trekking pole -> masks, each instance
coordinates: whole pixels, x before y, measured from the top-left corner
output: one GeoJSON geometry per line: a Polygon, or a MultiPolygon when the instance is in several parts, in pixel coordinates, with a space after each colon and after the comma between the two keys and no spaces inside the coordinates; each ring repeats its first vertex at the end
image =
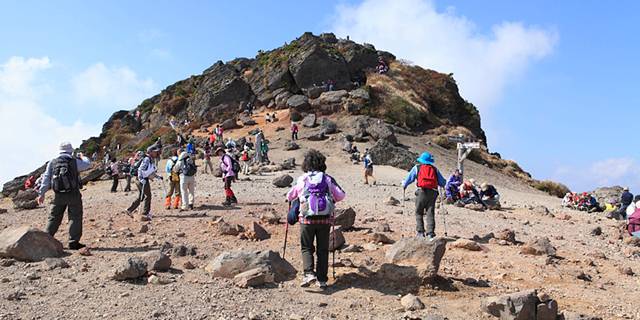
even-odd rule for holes
{"type": "Polygon", "coordinates": [[[405,190],[403,187],[402,204],[402,215],[401,219],[402,221],[402,238],[404,238],[404,212],[405,204],[404,206],[405,200],[405,190]]]}
{"type": "Polygon", "coordinates": [[[446,212],[444,208],[444,204],[441,190],[440,192],[440,201],[441,213],[443,217],[443,221],[444,231],[445,236],[448,236],[446,226],[446,212]]]}
{"type": "Polygon", "coordinates": [[[333,214],[332,214],[331,220],[332,218],[332,224],[333,242],[333,246],[334,246],[332,254],[333,258],[332,259],[332,271],[333,275],[332,276],[335,281],[335,252],[337,248],[335,248],[336,244],[335,233],[335,218],[333,214]]]}
{"type": "MultiPolygon", "coordinates": [[[[287,240],[288,236],[288,231],[289,223],[287,219],[285,234],[284,244],[283,251],[283,260],[285,259],[286,247],[287,240]]],[[[291,209],[291,201],[289,201],[289,212],[291,209]]]]}

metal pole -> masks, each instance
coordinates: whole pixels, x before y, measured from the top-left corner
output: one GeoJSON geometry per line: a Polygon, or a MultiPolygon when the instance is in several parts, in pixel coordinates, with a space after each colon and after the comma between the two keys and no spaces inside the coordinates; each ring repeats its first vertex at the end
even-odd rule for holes
{"type": "Polygon", "coordinates": [[[404,225],[404,217],[405,199],[405,188],[403,188],[402,201],[402,218],[401,216],[402,224],[402,238],[404,238],[404,232],[405,234],[404,225]]]}
{"type": "Polygon", "coordinates": [[[335,246],[336,246],[335,231],[335,218],[333,214],[332,213],[332,217],[333,241],[333,246],[334,246],[333,250],[332,254],[333,254],[332,268],[333,278],[335,281],[335,252],[337,248],[335,246]]]}
{"type": "MultiPolygon", "coordinates": [[[[286,246],[288,235],[288,231],[289,223],[287,219],[285,234],[285,237],[283,249],[283,261],[285,258],[286,250],[286,246]]],[[[289,212],[291,209],[291,201],[289,201],[289,212]]]]}

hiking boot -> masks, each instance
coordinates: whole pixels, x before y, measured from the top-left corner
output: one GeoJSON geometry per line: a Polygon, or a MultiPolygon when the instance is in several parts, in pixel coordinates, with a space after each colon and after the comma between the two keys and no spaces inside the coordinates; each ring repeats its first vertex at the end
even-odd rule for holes
{"type": "Polygon", "coordinates": [[[238,203],[237,198],[235,196],[231,196],[233,197],[230,197],[230,202],[233,203],[238,203]]]}
{"type": "Polygon", "coordinates": [[[317,281],[316,284],[316,286],[322,289],[326,288],[327,286],[326,282],[322,281],[317,281]]]}
{"type": "Polygon", "coordinates": [[[170,210],[171,208],[172,207],[168,206],[167,205],[166,210],[170,210]]]}
{"type": "Polygon", "coordinates": [[[124,211],[123,209],[123,213],[127,215],[131,218],[133,218],[133,216],[131,212],[127,209],[125,209],[124,211]]]}
{"type": "Polygon", "coordinates": [[[299,285],[302,287],[309,287],[312,283],[316,281],[316,279],[315,275],[311,274],[310,274],[303,276],[303,280],[301,284],[299,285]]]}
{"type": "Polygon", "coordinates": [[[187,209],[180,208],[179,211],[179,212],[183,212],[187,210],[187,209]]]}
{"type": "Polygon", "coordinates": [[[87,246],[78,242],[71,242],[73,243],[69,243],[69,249],[72,250],[78,250],[87,246]]]}
{"type": "Polygon", "coordinates": [[[230,206],[231,204],[231,202],[230,197],[226,197],[226,200],[223,202],[222,203],[223,206],[230,206]]]}
{"type": "Polygon", "coordinates": [[[424,232],[418,232],[416,236],[414,237],[424,237],[425,236],[424,232]]]}
{"type": "Polygon", "coordinates": [[[368,185],[368,182],[366,181],[365,180],[364,184],[368,185]]]}
{"type": "Polygon", "coordinates": [[[373,185],[376,185],[376,181],[373,181],[373,185]]]}
{"type": "Polygon", "coordinates": [[[427,235],[427,237],[430,243],[431,242],[435,239],[435,236],[433,235],[427,235]]]}
{"type": "Polygon", "coordinates": [[[190,204],[189,207],[190,210],[194,210],[194,205],[192,204],[190,204]]]}

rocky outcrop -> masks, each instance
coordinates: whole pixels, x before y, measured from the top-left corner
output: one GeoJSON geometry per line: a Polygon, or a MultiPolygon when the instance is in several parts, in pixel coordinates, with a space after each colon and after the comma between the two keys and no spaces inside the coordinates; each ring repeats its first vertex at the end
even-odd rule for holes
{"type": "Polygon", "coordinates": [[[376,143],[369,151],[374,163],[378,165],[388,165],[409,171],[411,170],[413,166],[417,164],[418,155],[402,148],[396,147],[388,141],[384,139],[379,139],[376,143]]]}
{"type": "Polygon", "coordinates": [[[310,128],[316,126],[317,117],[316,114],[312,113],[308,115],[301,121],[300,120],[300,125],[310,128]]]}
{"type": "Polygon", "coordinates": [[[8,182],[4,183],[2,193],[3,196],[7,197],[16,195],[19,190],[25,190],[24,186],[26,181],[29,177],[33,176],[37,178],[45,172],[48,162],[39,168],[35,170],[27,175],[19,176],[8,182]]]}
{"type": "Polygon", "coordinates": [[[14,204],[14,208],[18,210],[24,210],[36,208],[38,206],[37,199],[39,195],[37,190],[33,189],[29,189],[27,190],[19,191],[12,199],[14,204]]]}
{"type": "Polygon", "coordinates": [[[394,133],[392,128],[388,124],[378,123],[367,127],[366,131],[373,139],[377,141],[383,139],[388,141],[395,146],[397,143],[397,138],[394,133]]]}
{"type": "Polygon", "coordinates": [[[4,230],[0,235],[0,257],[12,258],[25,261],[40,261],[45,258],[54,257],[59,257],[64,253],[62,244],[47,233],[27,226],[15,226],[4,230]]]}
{"type": "Polygon", "coordinates": [[[190,112],[198,119],[202,119],[211,123],[216,123],[220,115],[228,111],[236,110],[239,105],[248,98],[251,92],[251,88],[241,77],[239,73],[234,67],[219,61],[208,69],[204,71],[203,75],[205,79],[197,88],[199,93],[187,109],[190,112]]]}
{"type": "Polygon", "coordinates": [[[310,33],[306,33],[295,41],[304,48],[301,50],[297,50],[289,59],[289,69],[298,87],[302,89],[306,89],[318,84],[332,80],[334,84],[334,90],[344,88],[350,83],[350,79],[346,61],[342,55],[330,45],[325,43],[321,38],[317,37],[310,33]]]}

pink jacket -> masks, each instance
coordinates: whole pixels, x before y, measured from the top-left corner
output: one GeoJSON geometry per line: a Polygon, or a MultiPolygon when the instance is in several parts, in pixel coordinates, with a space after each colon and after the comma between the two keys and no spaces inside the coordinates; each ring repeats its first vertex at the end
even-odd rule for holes
{"type": "Polygon", "coordinates": [[[226,154],[223,154],[220,158],[220,165],[223,172],[223,179],[227,177],[231,177],[235,176],[235,175],[232,169],[232,161],[230,156],[226,154]]]}
{"type": "MultiPolygon", "coordinates": [[[[304,189],[305,183],[305,178],[309,175],[313,175],[321,173],[315,170],[314,172],[308,172],[302,175],[297,179],[295,184],[287,194],[287,200],[292,201],[296,198],[302,195],[304,189]]],[[[336,184],[334,179],[327,174],[323,173],[324,174],[324,178],[329,187],[329,189],[333,197],[334,202],[338,202],[344,199],[345,195],[344,191],[336,184]]]]}

